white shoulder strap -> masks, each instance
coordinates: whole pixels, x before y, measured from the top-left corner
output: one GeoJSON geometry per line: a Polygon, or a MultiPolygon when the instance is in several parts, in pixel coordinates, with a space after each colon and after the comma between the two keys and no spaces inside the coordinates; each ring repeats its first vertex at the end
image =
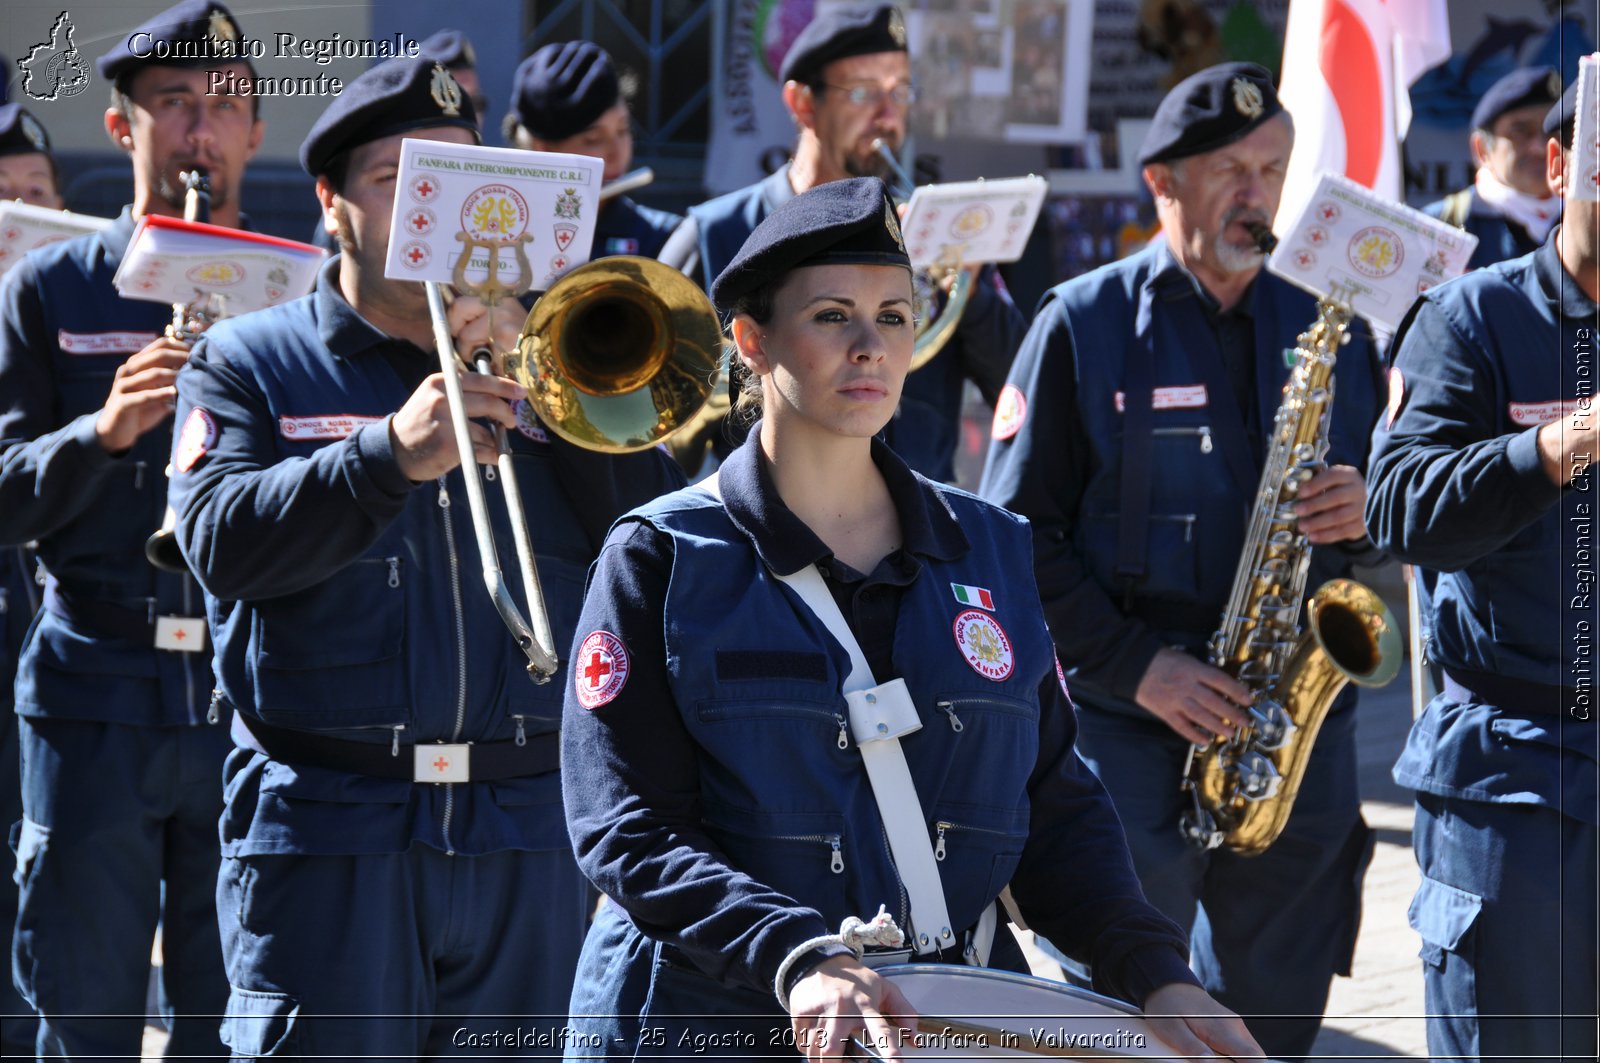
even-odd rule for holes
{"type": "Polygon", "coordinates": [[[921,807],[899,739],[922,726],[903,679],[877,685],[863,653],[816,566],[809,565],[789,576],[776,576],[794,590],[851,657],[851,671],[844,684],[852,731],[859,747],[890,844],[891,854],[909,895],[913,945],[920,955],[957,945],[921,807]]]}

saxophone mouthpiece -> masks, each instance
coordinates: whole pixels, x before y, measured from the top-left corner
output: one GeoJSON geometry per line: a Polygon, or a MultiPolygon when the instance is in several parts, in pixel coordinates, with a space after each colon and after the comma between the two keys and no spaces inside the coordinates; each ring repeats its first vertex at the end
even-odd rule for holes
{"type": "Polygon", "coordinates": [[[1269,254],[1275,249],[1279,242],[1268,225],[1254,221],[1245,223],[1245,227],[1259,250],[1263,254],[1269,254]]]}

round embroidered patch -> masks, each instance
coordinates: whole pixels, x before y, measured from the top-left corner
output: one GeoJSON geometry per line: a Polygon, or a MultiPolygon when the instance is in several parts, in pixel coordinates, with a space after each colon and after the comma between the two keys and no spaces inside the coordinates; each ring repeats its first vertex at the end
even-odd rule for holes
{"type": "Polygon", "coordinates": [[[966,610],[956,617],[953,628],[956,643],[969,665],[979,674],[995,682],[1005,681],[1014,671],[1012,644],[1000,624],[990,614],[977,610],[966,610]]]}
{"type": "Polygon", "coordinates": [[[1385,428],[1391,428],[1402,407],[1404,396],[1404,383],[1402,371],[1397,367],[1391,367],[1388,374],[1388,391],[1387,412],[1385,428]]]}
{"type": "Polygon", "coordinates": [[[610,702],[619,694],[626,682],[630,668],[626,649],[618,637],[606,631],[594,631],[582,641],[573,663],[576,691],[579,702],[587,709],[594,710],[610,702]]]}
{"type": "Polygon", "coordinates": [[[1026,396],[1015,385],[1007,384],[1003,389],[996,404],[991,433],[993,439],[999,441],[1010,439],[1019,431],[1025,419],[1027,408],[1026,396]]]}
{"type": "Polygon", "coordinates": [[[214,418],[205,410],[196,406],[185,421],[179,435],[174,458],[174,465],[178,472],[185,473],[191,470],[214,445],[218,434],[214,418]]]}

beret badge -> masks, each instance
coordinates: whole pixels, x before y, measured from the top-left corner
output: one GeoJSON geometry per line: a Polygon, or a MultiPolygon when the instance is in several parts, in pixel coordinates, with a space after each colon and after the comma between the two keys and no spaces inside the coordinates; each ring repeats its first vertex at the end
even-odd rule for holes
{"type": "Polygon", "coordinates": [[[885,202],[885,228],[903,253],[905,248],[901,230],[892,204],[885,202]]]}
{"type": "Polygon", "coordinates": [[[906,47],[907,34],[903,17],[898,7],[893,7],[890,11],[887,26],[887,30],[892,40],[901,48],[906,47]]]}
{"type": "Polygon", "coordinates": [[[430,87],[430,93],[435,103],[446,117],[458,117],[463,96],[459,85],[444,65],[435,62],[430,87]]]}
{"type": "Polygon", "coordinates": [[[45,152],[49,150],[47,137],[43,128],[32,115],[25,112],[21,115],[20,126],[24,136],[39,152],[45,152]]]}
{"type": "Polygon", "coordinates": [[[1233,105],[1240,115],[1248,119],[1258,118],[1264,111],[1264,100],[1260,88],[1244,77],[1235,77],[1231,84],[1233,105]]]}
{"type": "Polygon", "coordinates": [[[239,33],[236,26],[225,11],[213,10],[210,14],[206,34],[213,49],[221,50],[238,41],[239,33]]]}

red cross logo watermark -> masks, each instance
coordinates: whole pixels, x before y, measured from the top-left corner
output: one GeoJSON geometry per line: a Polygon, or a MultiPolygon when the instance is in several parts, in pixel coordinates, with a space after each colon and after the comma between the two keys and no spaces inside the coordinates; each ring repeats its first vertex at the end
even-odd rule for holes
{"type": "Polygon", "coordinates": [[[612,701],[623,689],[631,668],[626,648],[618,637],[606,631],[595,631],[584,638],[575,657],[579,665],[575,681],[575,693],[580,703],[587,709],[594,710],[612,701]]]}

